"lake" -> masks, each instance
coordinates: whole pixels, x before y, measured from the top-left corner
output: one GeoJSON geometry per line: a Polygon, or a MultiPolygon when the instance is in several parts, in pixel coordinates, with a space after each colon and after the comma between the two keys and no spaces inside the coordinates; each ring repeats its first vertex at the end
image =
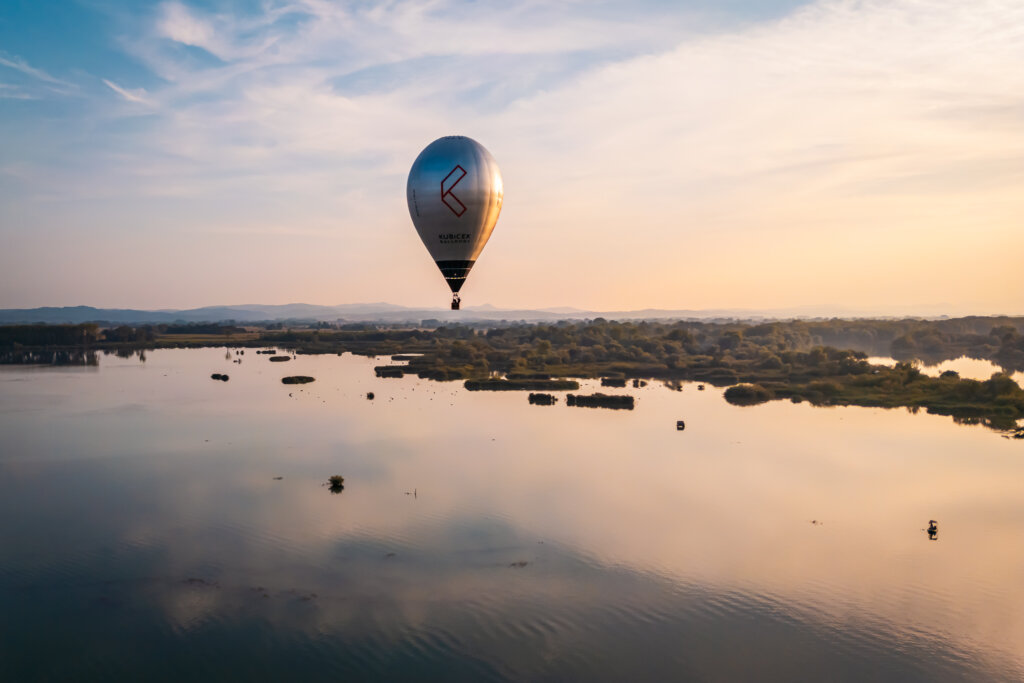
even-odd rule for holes
{"type": "Polygon", "coordinates": [[[772,402],[754,407],[731,406],[714,387],[603,389],[636,396],[636,410],[613,410],[528,404],[526,392],[465,392],[461,384],[375,377],[373,367],[388,360],[324,354],[273,364],[250,348],[241,356],[219,349],[147,351],[145,360],[102,356],[96,367],[1,367],[0,377],[0,679],[7,681],[439,680],[652,681],[929,681],[1024,680],[1024,441],[922,412],[772,402]],[[345,490],[335,495],[323,484],[334,473],[345,476],[345,490]],[[282,385],[284,375],[313,375],[312,385],[282,385]],[[931,518],[939,522],[934,541],[925,530],[931,518]]]}

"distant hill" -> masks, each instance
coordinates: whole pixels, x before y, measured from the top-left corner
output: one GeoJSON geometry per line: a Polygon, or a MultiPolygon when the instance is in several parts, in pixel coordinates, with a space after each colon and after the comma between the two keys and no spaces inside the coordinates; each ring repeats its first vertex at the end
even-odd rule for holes
{"type": "Polygon", "coordinates": [[[570,319],[633,319],[753,320],[772,319],[851,317],[944,317],[945,308],[940,306],[925,306],[880,316],[877,312],[821,306],[765,310],[743,309],[678,310],[648,309],[625,311],[592,311],[563,307],[538,310],[520,309],[501,309],[490,305],[468,306],[457,312],[444,308],[410,308],[381,302],[329,306],[298,303],[279,305],[263,305],[255,304],[212,306],[181,310],[104,309],[89,306],[49,307],[26,309],[0,309],[0,324],[48,323],[76,324],[86,322],[117,324],[146,324],[232,321],[242,323],[295,321],[398,322],[418,323],[426,319],[445,321],[514,321],[547,322],[570,319]]]}
{"type": "Polygon", "coordinates": [[[306,304],[213,306],[181,310],[104,309],[87,306],[61,307],[46,307],[27,309],[0,309],[0,324],[31,323],[62,323],[75,324],[85,322],[128,324],[195,322],[219,322],[231,320],[238,322],[301,320],[319,321],[324,320],[332,322],[340,318],[356,320],[376,319],[378,315],[394,314],[408,309],[386,303],[327,306],[306,304]]]}

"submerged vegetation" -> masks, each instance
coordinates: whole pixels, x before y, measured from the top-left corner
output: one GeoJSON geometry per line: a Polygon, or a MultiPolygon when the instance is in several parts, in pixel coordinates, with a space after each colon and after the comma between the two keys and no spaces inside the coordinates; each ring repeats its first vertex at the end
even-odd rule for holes
{"type": "Polygon", "coordinates": [[[571,394],[567,395],[567,405],[571,406],[586,407],[595,407],[633,410],[635,401],[634,396],[628,395],[607,395],[599,393],[589,395],[575,395],[571,394]]]}
{"type": "Polygon", "coordinates": [[[532,379],[516,378],[510,379],[491,378],[480,380],[466,380],[464,385],[467,390],[474,391],[540,390],[574,390],[579,388],[579,383],[573,380],[557,379],[532,379]]]}
{"type": "MultiPolygon", "coordinates": [[[[822,405],[858,405],[920,409],[1002,429],[1012,429],[1024,415],[1024,391],[1005,373],[980,382],[952,374],[929,378],[909,360],[919,359],[931,363],[966,356],[995,362],[1007,372],[1024,371],[1024,317],[970,317],[944,320],[847,320],[744,322],[643,321],[619,322],[600,319],[552,324],[482,323],[471,325],[398,326],[364,323],[289,330],[208,325],[172,332],[165,326],[101,329],[94,325],[29,325],[0,327],[0,362],[45,359],[44,353],[193,346],[258,347],[263,353],[316,354],[350,352],[370,356],[388,356],[401,364],[375,367],[377,376],[398,378],[409,375],[436,380],[462,380],[468,390],[562,391],[579,389],[578,378],[601,379],[605,387],[657,380],[678,391],[686,381],[730,387],[726,399],[739,404],[784,399],[822,405]],[[890,356],[903,361],[892,368],[868,363],[868,355],[890,356]]],[[[288,360],[289,354],[270,358],[288,360]]]]}

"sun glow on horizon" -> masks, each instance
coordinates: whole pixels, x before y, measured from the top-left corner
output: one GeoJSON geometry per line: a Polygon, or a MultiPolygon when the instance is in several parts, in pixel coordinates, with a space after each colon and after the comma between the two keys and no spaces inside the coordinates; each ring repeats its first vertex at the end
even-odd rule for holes
{"type": "Polygon", "coordinates": [[[776,308],[826,304],[879,311],[946,305],[949,313],[1023,312],[1024,192],[1024,33],[1024,6],[1008,0],[781,3],[770,14],[740,2],[724,13],[711,3],[616,5],[515,4],[486,11],[459,0],[425,5],[406,1],[375,8],[343,3],[268,4],[260,9],[166,1],[141,9],[68,7],[83,30],[65,39],[47,16],[24,9],[0,10],[0,126],[6,143],[0,153],[0,307],[72,305],[179,308],[240,301],[329,303],[383,301],[412,306],[444,306],[447,288],[417,237],[405,208],[404,181],[415,156],[429,141],[451,132],[472,136],[494,153],[505,179],[505,204],[493,235],[462,292],[467,303],[514,308],[576,307],[594,310],[776,308]],[[53,28],[49,42],[31,38],[53,28]]]}

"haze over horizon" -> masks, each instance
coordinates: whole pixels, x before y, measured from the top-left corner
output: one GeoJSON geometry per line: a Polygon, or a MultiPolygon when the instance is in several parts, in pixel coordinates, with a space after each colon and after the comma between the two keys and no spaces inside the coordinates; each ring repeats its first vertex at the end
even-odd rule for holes
{"type": "Polygon", "coordinates": [[[408,307],[443,307],[450,294],[414,231],[405,204],[405,177],[418,152],[433,139],[453,132],[472,136],[494,153],[505,180],[505,203],[497,228],[462,292],[466,304],[512,309],[778,309],[830,305],[880,312],[947,307],[949,316],[1024,311],[1024,117],[1024,5],[1008,0],[759,2],[515,3],[496,8],[463,1],[372,3],[206,1],[133,3],[68,0],[58,3],[9,2],[0,12],[0,308],[85,305],[109,308],[184,309],[232,301],[287,303],[389,302],[408,307]]]}

